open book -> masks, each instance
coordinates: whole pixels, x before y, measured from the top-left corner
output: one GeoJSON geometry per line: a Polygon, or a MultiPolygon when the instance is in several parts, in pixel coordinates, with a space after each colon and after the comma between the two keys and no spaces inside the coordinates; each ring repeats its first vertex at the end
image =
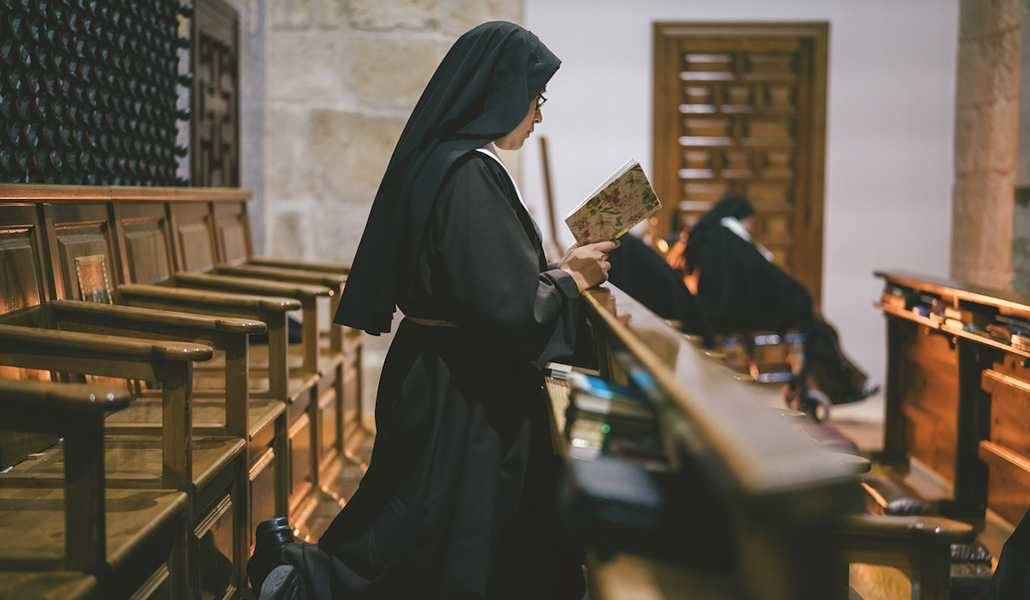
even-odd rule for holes
{"type": "Polygon", "coordinates": [[[662,207],[641,167],[637,161],[631,159],[604,182],[564,219],[578,243],[585,244],[608,240],[614,240],[662,207]]]}

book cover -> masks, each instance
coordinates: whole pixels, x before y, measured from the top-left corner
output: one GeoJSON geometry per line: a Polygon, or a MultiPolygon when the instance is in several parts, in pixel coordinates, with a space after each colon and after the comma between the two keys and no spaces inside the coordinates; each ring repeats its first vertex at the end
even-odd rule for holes
{"type": "Polygon", "coordinates": [[[578,243],[585,244],[608,240],[614,240],[662,207],[639,163],[631,159],[611,176],[567,216],[565,220],[578,243]]]}

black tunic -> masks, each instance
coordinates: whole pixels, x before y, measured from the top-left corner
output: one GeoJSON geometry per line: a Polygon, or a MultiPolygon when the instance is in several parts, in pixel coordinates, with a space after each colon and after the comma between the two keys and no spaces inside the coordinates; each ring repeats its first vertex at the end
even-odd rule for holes
{"type": "Polygon", "coordinates": [[[329,580],[317,565],[327,559],[307,547],[307,584],[321,598],[554,598],[557,582],[578,576],[578,565],[555,560],[553,457],[540,367],[548,360],[571,354],[581,299],[572,277],[563,271],[547,269],[539,238],[504,169],[491,158],[472,150],[450,170],[429,216],[411,293],[397,303],[406,316],[450,322],[458,327],[402,322],[385,361],[376,406],[377,435],[369,467],[357,491],[320,540],[319,547],[332,556],[329,580]]]}
{"type": "Polygon", "coordinates": [[[702,336],[706,346],[712,346],[712,335],[702,316],[697,301],[685,284],[680,274],[667,264],[663,258],[640,239],[630,234],[619,237],[620,246],[609,252],[610,268],[608,282],[625,292],[662,318],[678,321],[682,332],[702,336]]]}
{"type": "Polygon", "coordinates": [[[806,289],[778,266],[771,262],[751,243],[724,226],[716,225],[701,232],[692,232],[688,244],[698,275],[697,299],[703,315],[713,331],[718,333],[784,329],[807,323],[813,316],[813,303],[806,289]]]}

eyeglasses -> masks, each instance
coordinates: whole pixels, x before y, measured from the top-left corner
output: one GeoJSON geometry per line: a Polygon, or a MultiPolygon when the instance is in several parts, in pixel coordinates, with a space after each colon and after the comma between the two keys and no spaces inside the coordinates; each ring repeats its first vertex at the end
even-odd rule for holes
{"type": "Polygon", "coordinates": [[[537,97],[537,102],[536,109],[538,110],[547,102],[547,98],[542,95],[544,94],[540,93],[537,97]]]}

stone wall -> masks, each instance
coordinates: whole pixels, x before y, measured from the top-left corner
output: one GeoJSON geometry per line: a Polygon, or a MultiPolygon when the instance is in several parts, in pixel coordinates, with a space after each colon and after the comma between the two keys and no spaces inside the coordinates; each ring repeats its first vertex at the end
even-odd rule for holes
{"type": "Polygon", "coordinates": [[[491,20],[522,21],[522,3],[510,0],[265,0],[267,20],[265,57],[267,84],[264,209],[269,254],[282,257],[347,263],[352,259],[373,199],[395,143],[412,108],[442,57],[458,35],[480,23],[491,20]]]}
{"type": "Polygon", "coordinates": [[[1019,118],[1021,28],[1025,0],[960,0],[959,46],[956,100],[955,167],[951,252],[951,278],[994,288],[1009,289],[1013,283],[1013,221],[1015,207],[1017,130],[1019,118]]]}

